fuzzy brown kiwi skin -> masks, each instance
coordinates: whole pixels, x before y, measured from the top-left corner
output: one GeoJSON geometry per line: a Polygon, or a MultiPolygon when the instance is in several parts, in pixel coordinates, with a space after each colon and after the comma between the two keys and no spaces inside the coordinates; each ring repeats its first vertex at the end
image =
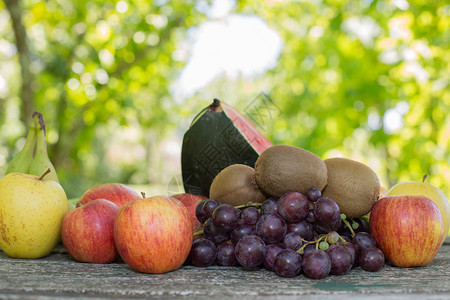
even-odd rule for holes
{"type": "Polygon", "coordinates": [[[264,201],[266,197],[259,188],[254,177],[255,173],[254,169],[246,165],[240,164],[233,164],[222,170],[214,179],[210,188],[210,198],[218,201],[221,203],[226,203],[235,206],[250,203],[260,203],[264,201]]]}
{"type": "Polygon", "coordinates": [[[328,184],[322,192],[322,196],[328,197],[334,200],[340,208],[340,211],[350,218],[356,218],[368,214],[377,200],[380,189],[380,182],[377,176],[373,170],[365,164],[346,158],[331,158],[324,160],[328,170],[328,184]]]}
{"type": "Polygon", "coordinates": [[[260,188],[266,193],[273,196],[280,197],[287,192],[295,191],[300,193],[305,194],[307,190],[313,187],[317,188],[321,190],[327,185],[327,169],[322,159],[313,153],[297,147],[288,145],[276,145],[268,148],[260,155],[255,164],[255,179],[260,188]]]}

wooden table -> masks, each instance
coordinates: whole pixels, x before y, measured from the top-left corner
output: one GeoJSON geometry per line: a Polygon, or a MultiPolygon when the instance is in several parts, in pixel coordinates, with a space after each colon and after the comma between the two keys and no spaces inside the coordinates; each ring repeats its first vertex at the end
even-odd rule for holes
{"type": "Polygon", "coordinates": [[[62,246],[58,246],[48,257],[35,260],[11,259],[0,251],[0,299],[46,299],[82,297],[87,298],[156,298],[171,299],[175,297],[188,297],[192,299],[230,298],[241,297],[247,299],[335,299],[339,298],[354,299],[450,299],[450,240],[448,238],[429,267],[417,268],[398,268],[387,265],[379,272],[371,273],[358,268],[343,276],[330,276],[321,280],[311,280],[302,275],[294,278],[284,278],[266,270],[247,271],[237,267],[225,267],[213,266],[206,268],[187,266],[166,274],[158,275],[137,273],[124,263],[114,263],[106,265],[98,265],[75,262],[62,246]]]}

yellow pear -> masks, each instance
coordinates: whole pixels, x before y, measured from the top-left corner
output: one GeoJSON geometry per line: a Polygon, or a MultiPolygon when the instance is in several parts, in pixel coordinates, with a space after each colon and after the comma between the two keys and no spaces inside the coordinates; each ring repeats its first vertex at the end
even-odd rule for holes
{"type": "Polygon", "coordinates": [[[0,179],[0,247],[8,256],[16,258],[29,258],[31,259],[43,257],[49,254],[60,241],[60,235],[62,219],[68,210],[68,203],[66,195],[61,185],[54,181],[44,179],[48,171],[40,177],[21,173],[11,173],[0,179]]]}
{"type": "MultiPolygon", "coordinates": [[[[431,184],[420,182],[406,181],[397,184],[392,187],[387,193],[388,196],[393,195],[420,195],[425,196],[431,199],[438,207],[441,213],[443,222],[444,233],[450,233],[449,229],[450,225],[450,204],[447,198],[443,192],[437,187],[431,184]]],[[[424,177],[425,182],[426,177],[424,177]]]]}

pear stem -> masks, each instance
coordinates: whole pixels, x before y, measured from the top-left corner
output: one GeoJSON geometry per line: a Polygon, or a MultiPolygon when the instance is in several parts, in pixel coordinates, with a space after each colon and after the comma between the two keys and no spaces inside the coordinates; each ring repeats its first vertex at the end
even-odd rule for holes
{"type": "Polygon", "coordinates": [[[42,181],[46,175],[48,175],[51,171],[49,167],[44,173],[44,174],[41,175],[38,180],[42,181]]]}
{"type": "Polygon", "coordinates": [[[423,177],[423,181],[421,182],[425,183],[426,180],[428,175],[426,173],[423,177]]]}
{"type": "Polygon", "coordinates": [[[36,115],[37,117],[37,118],[39,125],[39,129],[44,131],[45,136],[46,134],[46,124],[44,118],[42,114],[38,112],[34,112],[32,116],[34,118],[36,115]]]}

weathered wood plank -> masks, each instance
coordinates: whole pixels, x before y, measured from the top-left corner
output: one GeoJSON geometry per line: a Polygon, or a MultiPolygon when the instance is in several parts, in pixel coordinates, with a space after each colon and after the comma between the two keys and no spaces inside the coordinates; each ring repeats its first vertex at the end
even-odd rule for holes
{"type": "Polygon", "coordinates": [[[176,271],[161,275],[142,274],[136,272],[124,263],[116,263],[105,265],[96,265],[75,262],[67,253],[63,247],[59,247],[48,257],[36,260],[11,259],[0,251],[0,298],[22,299],[27,298],[63,298],[79,296],[93,298],[111,297],[116,298],[142,298],[147,297],[170,298],[176,297],[215,298],[244,297],[248,299],[263,297],[281,299],[296,299],[300,296],[323,299],[341,297],[350,298],[380,299],[388,296],[395,299],[410,299],[415,296],[424,299],[450,299],[450,241],[447,239],[430,266],[422,268],[398,268],[387,265],[379,272],[371,273],[358,268],[343,276],[330,276],[321,280],[312,280],[301,275],[294,278],[283,278],[268,270],[246,271],[237,267],[223,267],[215,266],[204,268],[185,266],[176,271]]]}

